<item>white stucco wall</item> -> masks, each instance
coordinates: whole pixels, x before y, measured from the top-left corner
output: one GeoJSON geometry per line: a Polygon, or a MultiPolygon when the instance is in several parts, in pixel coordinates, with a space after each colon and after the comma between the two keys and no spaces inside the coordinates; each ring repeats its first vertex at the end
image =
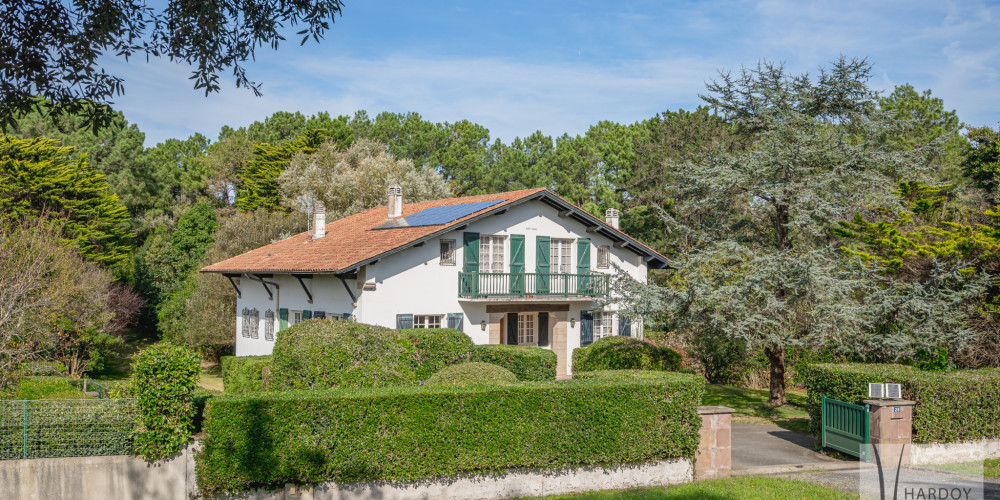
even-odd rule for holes
{"type": "MultiPolygon", "coordinates": [[[[261,324],[269,307],[276,312],[281,308],[292,310],[322,310],[328,313],[353,313],[356,321],[395,328],[397,314],[438,315],[463,312],[464,322],[462,329],[477,344],[489,343],[489,332],[481,327],[481,321],[491,322],[484,302],[458,298],[458,278],[463,266],[463,232],[505,236],[505,271],[509,271],[510,234],[525,235],[525,273],[536,272],[536,236],[572,239],[587,238],[591,240],[591,272],[614,273],[616,264],[638,280],[646,281],[647,273],[642,257],[626,249],[614,247],[611,240],[599,233],[587,233],[584,225],[567,217],[560,217],[557,210],[539,201],[532,201],[511,208],[508,212],[478,221],[459,231],[452,231],[419,247],[409,248],[362,269],[357,280],[347,280],[358,298],[357,308],[351,307],[351,300],[339,279],[325,275],[314,275],[313,280],[304,280],[314,295],[313,304],[308,304],[306,296],[296,279],[288,275],[276,275],[268,280],[279,284],[274,300],[269,300],[261,283],[241,280],[242,298],[237,301],[236,314],[237,355],[269,354],[274,344],[264,339],[264,325],[260,325],[257,340],[242,337],[242,319],[239,315],[244,307],[258,308],[261,324]],[[440,239],[456,240],[456,264],[451,266],[440,265],[440,239]],[[607,269],[597,269],[597,246],[609,246],[611,266],[607,269]],[[362,291],[358,285],[370,279],[375,279],[376,290],[362,291]]],[[[567,357],[571,359],[572,349],[580,346],[580,311],[598,308],[598,303],[586,298],[545,297],[544,303],[568,303],[570,307],[569,317],[573,320],[567,327],[567,357]]],[[[575,274],[577,248],[575,240],[571,246],[572,255],[571,264],[575,274]]],[[[611,304],[604,309],[613,311],[617,308],[611,304]]],[[[633,325],[633,330],[638,333],[640,325],[633,325]]],[[[618,333],[616,323],[612,331],[618,333]]]]}

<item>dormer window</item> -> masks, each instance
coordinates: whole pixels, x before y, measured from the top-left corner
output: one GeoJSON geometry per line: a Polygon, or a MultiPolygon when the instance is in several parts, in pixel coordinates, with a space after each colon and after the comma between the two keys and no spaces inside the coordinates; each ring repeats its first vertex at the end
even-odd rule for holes
{"type": "Polygon", "coordinates": [[[455,254],[455,249],[456,241],[452,239],[447,240],[443,239],[440,242],[440,257],[439,264],[443,266],[452,266],[456,265],[455,254]]]}

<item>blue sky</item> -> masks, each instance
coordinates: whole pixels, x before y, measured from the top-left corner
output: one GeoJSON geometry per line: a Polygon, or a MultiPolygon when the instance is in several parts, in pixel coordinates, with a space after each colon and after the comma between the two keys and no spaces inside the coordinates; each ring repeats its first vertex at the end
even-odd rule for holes
{"type": "Polygon", "coordinates": [[[783,0],[752,2],[708,1],[704,2],[630,1],[616,2],[510,1],[506,2],[349,0],[324,41],[300,46],[294,35],[276,51],[261,48],[256,61],[247,64],[250,79],[263,82],[263,98],[235,87],[229,75],[222,75],[223,91],[208,97],[192,88],[189,69],[163,60],[122,62],[109,59],[107,67],[125,78],[126,94],[117,98],[115,107],[147,134],[146,145],[199,132],[214,139],[222,125],[243,126],[279,110],[353,115],[356,110],[416,112],[433,121],[472,120],[505,141],[540,130],[549,135],[579,134],[602,119],[632,124],[665,110],[696,108],[705,83],[721,70],[735,70],[763,59],[782,62],[794,73],[813,72],[841,55],[868,58],[874,64],[873,88],[890,91],[897,84],[910,83],[919,90],[930,89],[967,124],[997,126],[1000,121],[1000,1],[802,2],[783,0]]]}

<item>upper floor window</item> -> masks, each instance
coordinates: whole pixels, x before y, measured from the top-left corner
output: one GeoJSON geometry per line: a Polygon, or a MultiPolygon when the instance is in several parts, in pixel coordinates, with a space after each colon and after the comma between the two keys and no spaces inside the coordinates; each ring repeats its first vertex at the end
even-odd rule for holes
{"type": "Polygon", "coordinates": [[[550,272],[557,273],[568,274],[572,272],[572,248],[573,240],[569,239],[550,239],[551,261],[551,268],[550,272]]]}
{"type": "Polygon", "coordinates": [[[605,245],[597,246],[597,268],[606,269],[610,267],[610,247],[605,245]]]}
{"type": "Polygon", "coordinates": [[[480,263],[480,267],[479,271],[483,273],[500,273],[504,272],[504,236],[480,236],[480,250],[479,255],[480,263]]]}
{"type": "Polygon", "coordinates": [[[440,242],[440,256],[439,265],[456,265],[455,252],[455,248],[456,240],[446,240],[442,239],[440,242]]]}
{"type": "Polygon", "coordinates": [[[420,328],[429,329],[432,328],[441,328],[443,315],[413,315],[413,328],[420,328]]]}

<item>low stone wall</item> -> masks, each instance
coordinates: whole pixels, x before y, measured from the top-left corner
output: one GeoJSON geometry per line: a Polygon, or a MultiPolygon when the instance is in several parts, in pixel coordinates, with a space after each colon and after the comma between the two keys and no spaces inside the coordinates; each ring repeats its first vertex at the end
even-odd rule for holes
{"type": "Polygon", "coordinates": [[[125,456],[107,456],[0,460],[0,498],[50,500],[70,499],[79,500],[131,500],[166,499],[186,500],[197,491],[193,455],[196,446],[190,446],[171,459],[149,464],[139,457],[125,456]]]}
{"type": "Polygon", "coordinates": [[[558,470],[546,470],[542,469],[511,471],[501,476],[458,477],[415,483],[360,483],[344,485],[326,483],[310,487],[289,486],[279,491],[254,491],[241,494],[240,498],[251,500],[364,500],[375,498],[382,500],[486,500],[565,494],[584,491],[661,486],[690,482],[693,477],[693,466],[689,460],[674,460],[609,468],[593,467],[558,470]]]}
{"type": "Polygon", "coordinates": [[[1000,440],[980,440],[982,441],[951,443],[919,444],[912,446],[911,457],[911,465],[927,465],[977,461],[987,459],[1000,459],[1000,440]]]}

